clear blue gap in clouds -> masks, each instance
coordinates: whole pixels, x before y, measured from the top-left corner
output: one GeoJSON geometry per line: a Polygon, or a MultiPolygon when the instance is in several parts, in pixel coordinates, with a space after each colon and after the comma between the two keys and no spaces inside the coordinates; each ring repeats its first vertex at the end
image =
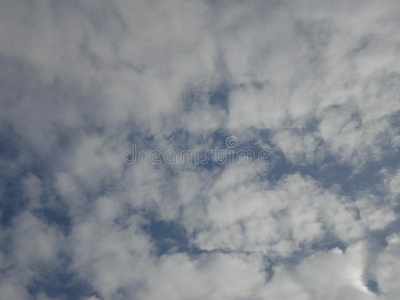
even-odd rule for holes
{"type": "Polygon", "coordinates": [[[35,278],[32,282],[28,288],[29,293],[33,296],[37,296],[39,292],[45,292],[47,296],[52,297],[61,297],[66,300],[73,300],[80,299],[83,297],[98,296],[98,294],[86,283],[80,280],[77,275],[72,272],[68,270],[68,260],[64,258],[66,262],[56,269],[47,271],[39,278],[35,278]]]}

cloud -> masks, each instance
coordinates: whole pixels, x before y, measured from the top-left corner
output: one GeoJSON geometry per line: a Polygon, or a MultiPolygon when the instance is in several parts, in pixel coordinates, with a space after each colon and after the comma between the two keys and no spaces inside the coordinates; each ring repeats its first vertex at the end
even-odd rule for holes
{"type": "Polygon", "coordinates": [[[0,251],[0,298],[13,299],[394,299],[398,293],[395,280],[398,268],[399,130],[398,7],[398,2],[350,1],[167,1],[49,1],[4,0],[0,4],[0,153],[0,208],[1,212],[0,251]],[[208,165],[180,164],[124,163],[121,155],[134,144],[145,150],[196,150],[202,153],[217,146],[226,149],[225,139],[232,135],[238,138],[238,149],[270,151],[270,164],[218,164],[214,158],[208,165]]]}
{"type": "Polygon", "coordinates": [[[380,283],[381,281],[380,287],[384,296],[384,299],[394,299],[398,293],[398,287],[393,280],[398,274],[398,261],[397,259],[400,248],[399,247],[399,239],[398,235],[394,234],[387,237],[386,240],[388,244],[385,250],[379,255],[378,262],[377,278],[380,283]]]}
{"type": "Polygon", "coordinates": [[[270,284],[265,287],[264,296],[279,299],[362,299],[376,299],[376,297],[372,292],[368,290],[363,281],[363,270],[365,262],[365,254],[363,245],[359,243],[351,246],[344,252],[337,247],[327,252],[318,252],[309,257],[304,260],[300,264],[289,270],[284,268],[277,269],[275,275],[270,284]]]}

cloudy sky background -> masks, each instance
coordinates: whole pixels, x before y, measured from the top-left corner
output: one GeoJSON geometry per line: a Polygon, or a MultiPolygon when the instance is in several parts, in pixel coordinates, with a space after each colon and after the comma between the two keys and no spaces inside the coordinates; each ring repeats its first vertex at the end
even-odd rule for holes
{"type": "Polygon", "coordinates": [[[0,298],[7,300],[40,300],[221,299],[244,299],[303,300],[324,299],[397,300],[400,294],[400,159],[400,32],[400,1],[317,0],[285,1],[238,1],[210,0],[199,1],[1,0],[0,5],[0,202],[1,221],[0,242],[0,298]],[[205,151],[224,144],[227,136],[235,136],[246,149],[267,149],[271,154],[271,164],[154,165],[148,162],[128,165],[123,160],[123,154],[133,143],[144,149],[205,151]]]}

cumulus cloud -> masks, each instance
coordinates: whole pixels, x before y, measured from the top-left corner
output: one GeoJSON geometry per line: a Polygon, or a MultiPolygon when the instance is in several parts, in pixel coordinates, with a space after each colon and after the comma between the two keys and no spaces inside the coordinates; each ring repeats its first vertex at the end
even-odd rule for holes
{"type": "Polygon", "coordinates": [[[400,166],[398,162],[400,132],[398,2],[393,0],[381,2],[369,1],[178,1],[101,1],[5,0],[0,2],[0,199],[0,299],[89,299],[396,299],[398,288],[400,166]],[[178,164],[152,164],[150,151],[195,150],[202,154],[216,147],[237,154],[237,150],[268,151],[268,163],[247,163],[239,157],[235,163],[219,163],[215,155],[204,165],[185,162],[178,164]],[[146,152],[143,163],[125,164],[123,154],[134,145],[146,152]],[[234,150],[224,141],[232,135],[239,141],[234,150]]]}

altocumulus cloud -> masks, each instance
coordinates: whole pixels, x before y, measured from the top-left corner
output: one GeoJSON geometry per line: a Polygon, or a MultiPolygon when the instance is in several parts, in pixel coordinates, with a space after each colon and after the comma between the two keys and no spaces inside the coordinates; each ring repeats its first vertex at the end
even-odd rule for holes
{"type": "Polygon", "coordinates": [[[399,2],[395,0],[373,1],[284,0],[250,1],[163,1],[119,0],[111,1],[1,0],[0,5],[0,202],[1,221],[0,242],[0,299],[8,300],[221,299],[294,299],[298,300],[339,299],[397,300],[400,294],[399,278],[400,262],[400,162],[399,157],[400,135],[399,2]],[[268,151],[274,164],[218,164],[213,159],[207,164],[153,164],[148,159],[140,164],[125,164],[122,154],[134,144],[144,150],[205,152],[216,147],[224,148],[226,137],[235,136],[240,143],[237,150],[268,151]]]}

